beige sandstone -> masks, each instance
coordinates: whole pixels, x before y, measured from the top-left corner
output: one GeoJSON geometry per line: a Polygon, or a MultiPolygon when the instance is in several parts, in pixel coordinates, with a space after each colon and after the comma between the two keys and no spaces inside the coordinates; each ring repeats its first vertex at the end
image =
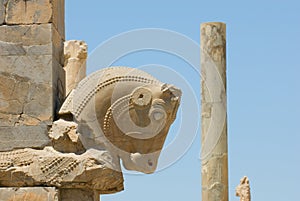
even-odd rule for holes
{"type": "Polygon", "coordinates": [[[64,0],[0,0],[0,25],[4,24],[13,25],[23,25],[28,24],[26,25],[39,24],[45,24],[52,23],[56,28],[61,36],[64,38],[65,31],[64,28],[64,0]]]}
{"type": "Polygon", "coordinates": [[[66,74],[66,94],[69,94],[78,84],[86,75],[86,70],[87,50],[87,45],[84,41],[80,41],[73,40],[69,41],[66,41],[64,46],[64,50],[65,62],[64,67],[66,74]]]}
{"type": "Polygon", "coordinates": [[[228,201],[228,164],[227,141],[227,122],[226,99],[226,26],[222,23],[206,23],[201,25],[201,79],[202,89],[201,93],[202,101],[202,150],[201,154],[202,164],[202,201],[228,201]]]}
{"type": "Polygon", "coordinates": [[[55,117],[56,113],[63,101],[64,96],[64,72],[62,67],[63,61],[63,41],[52,24],[45,24],[43,25],[28,25],[0,26],[0,100],[1,98],[0,107],[0,150],[5,151],[11,150],[15,148],[24,148],[28,147],[35,148],[42,148],[51,142],[47,134],[50,126],[55,117]]]}
{"type": "Polygon", "coordinates": [[[75,200],[82,201],[100,201],[100,197],[98,193],[80,189],[61,189],[60,192],[60,198],[61,200],[72,201],[77,201],[75,200]]]}
{"type": "Polygon", "coordinates": [[[240,184],[236,187],[236,196],[240,197],[240,201],[251,201],[250,186],[249,180],[248,177],[244,176],[246,177],[244,177],[240,180],[240,184]]]}
{"type": "Polygon", "coordinates": [[[44,187],[36,188],[38,187],[22,188],[19,187],[15,188],[0,188],[0,200],[3,201],[58,201],[59,194],[57,190],[53,187],[44,187]]]}
{"type": "Polygon", "coordinates": [[[78,129],[79,137],[85,149],[89,149],[108,150],[118,163],[118,158],[121,158],[125,168],[146,173],[150,173],[154,172],[157,166],[158,158],[168,132],[169,128],[175,119],[181,96],[181,91],[173,86],[162,83],[150,75],[137,69],[122,67],[110,67],[96,72],[82,80],[71,94],[67,98],[60,111],[60,116],[71,115],[79,125],[78,129]]]}
{"type": "Polygon", "coordinates": [[[6,18],[5,20],[7,24],[35,24],[46,23],[51,22],[52,14],[52,6],[50,0],[18,0],[20,1],[12,0],[7,0],[6,11],[6,18]]]}
{"type": "Polygon", "coordinates": [[[0,0],[0,25],[2,25],[5,21],[5,16],[6,12],[5,10],[6,8],[7,0],[0,0]]]}
{"type": "Polygon", "coordinates": [[[115,170],[120,167],[115,167],[116,164],[111,159],[110,153],[104,150],[98,151],[91,149],[87,151],[83,154],[77,155],[73,153],[61,153],[54,150],[53,147],[46,147],[42,150],[36,150],[28,148],[24,149],[20,149],[13,151],[0,153],[0,182],[1,186],[12,187],[21,186],[25,187],[38,186],[43,186],[56,187],[60,189],[70,188],[75,189],[87,189],[101,193],[112,193],[117,192],[123,189],[123,180],[122,173],[115,170]]]}

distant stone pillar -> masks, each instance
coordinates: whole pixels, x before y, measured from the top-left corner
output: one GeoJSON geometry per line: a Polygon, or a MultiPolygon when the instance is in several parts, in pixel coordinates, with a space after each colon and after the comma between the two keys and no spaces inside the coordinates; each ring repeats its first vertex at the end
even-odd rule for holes
{"type": "Polygon", "coordinates": [[[240,184],[236,187],[236,196],[240,197],[240,201],[251,201],[250,184],[249,180],[247,176],[245,176],[240,180],[240,184]]]}
{"type": "Polygon", "coordinates": [[[213,23],[205,23],[201,25],[201,77],[202,91],[201,89],[202,103],[201,105],[202,109],[202,150],[201,154],[202,166],[202,201],[228,201],[228,164],[227,141],[227,118],[226,95],[226,25],[218,22],[213,23]]]}
{"type": "Polygon", "coordinates": [[[64,67],[66,74],[66,95],[68,95],[77,85],[82,79],[86,77],[86,70],[87,50],[87,44],[83,41],[73,40],[69,40],[71,41],[66,41],[64,44],[64,49],[65,63],[64,67]]]}
{"type": "Polygon", "coordinates": [[[0,151],[7,151],[19,148],[42,148],[51,142],[48,137],[48,130],[55,118],[56,113],[63,101],[65,88],[65,77],[63,68],[64,60],[63,52],[64,48],[63,43],[65,38],[64,23],[64,0],[36,0],[32,1],[26,0],[0,0],[0,151]]]}

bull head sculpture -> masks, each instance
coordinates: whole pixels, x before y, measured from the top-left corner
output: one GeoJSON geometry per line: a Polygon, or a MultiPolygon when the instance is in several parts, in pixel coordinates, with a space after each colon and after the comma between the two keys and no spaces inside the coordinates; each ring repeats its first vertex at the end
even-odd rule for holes
{"type": "Polygon", "coordinates": [[[82,80],[65,102],[60,113],[71,113],[79,126],[80,139],[86,149],[104,150],[108,150],[111,154],[115,161],[122,159],[123,164],[126,169],[149,173],[154,172],[157,166],[157,162],[169,129],[175,118],[180,103],[181,91],[174,86],[162,83],[150,75],[142,71],[136,69],[124,67],[112,67],[98,71],[82,80]]]}

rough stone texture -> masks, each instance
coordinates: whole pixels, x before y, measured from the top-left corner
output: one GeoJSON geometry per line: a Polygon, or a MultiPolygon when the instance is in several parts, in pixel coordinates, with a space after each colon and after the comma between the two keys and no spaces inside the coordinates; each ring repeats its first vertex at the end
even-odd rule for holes
{"type": "Polygon", "coordinates": [[[201,25],[201,79],[202,89],[201,93],[202,99],[202,149],[201,156],[202,162],[202,201],[228,201],[228,164],[227,141],[227,120],[226,97],[226,26],[222,23],[206,23],[201,25]]]}
{"type": "Polygon", "coordinates": [[[58,193],[56,189],[52,187],[31,187],[27,188],[0,188],[0,200],[3,201],[58,201],[58,193]]]}
{"type": "Polygon", "coordinates": [[[122,172],[116,171],[115,170],[121,167],[113,167],[116,165],[107,151],[96,151],[91,149],[84,153],[85,154],[77,155],[70,153],[65,154],[56,151],[51,147],[47,147],[42,150],[36,150],[27,148],[18,150],[0,153],[0,185],[8,187],[23,186],[23,187],[40,186],[59,187],[57,188],[88,189],[102,193],[112,193],[117,192],[123,189],[123,181],[122,172]]]}
{"type": "Polygon", "coordinates": [[[251,201],[250,185],[248,177],[244,176],[246,177],[244,177],[240,180],[240,184],[236,187],[236,196],[240,197],[240,201],[251,201]]]}
{"type": "Polygon", "coordinates": [[[61,115],[71,114],[75,122],[79,122],[78,131],[80,139],[86,149],[109,150],[115,160],[118,164],[120,157],[125,168],[146,173],[153,173],[156,169],[159,156],[169,129],[176,117],[177,110],[180,102],[181,91],[173,86],[162,83],[150,75],[142,71],[136,69],[124,67],[112,67],[98,71],[83,79],[65,101],[60,111],[61,115]]]}
{"type": "Polygon", "coordinates": [[[65,33],[64,26],[65,28],[64,19],[64,0],[0,0],[0,24],[16,25],[33,24],[45,24],[52,23],[56,28],[61,36],[64,38],[65,33]]]}
{"type": "Polygon", "coordinates": [[[64,50],[65,62],[64,67],[66,74],[66,94],[69,94],[77,85],[82,79],[86,77],[86,69],[87,49],[87,44],[83,41],[72,40],[70,41],[66,41],[64,44],[64,50]]]}
{"type": "MultiPolygon", "coordinates": [[[[0,56],[21,56],[25,55],[36,56],[50,55],[54,57],[57,62],[63,67],[64,61],[63,52],[64,48],[63,41],[63,36],[61,36],[53,25],[54,24],[42,24],[40,25],[26,25],[4,26],[0,26],[0,47],[4,50],[0,52],[0,56]]],[[[5,65],[9,65],[9,63],[5,65]]]]}
{"type": "Polygon", "coordinates": [[[65,0],[51,0],[52,4],[53,13],[52,18],[52,22],[58,31],[59,35],[61,35],[65,40],[65,0]]]}
{"type": "MultiPolygon", "coordinates": [[[[37,126],[21,126],[9,127],[3,126],[5,127],[0,127],[0,147],[1,151],[11,150],[21,148],[28,147],[37,148],[41,148],[51,143],[47,134],[48,129],[48,125],[41,124],[37,126]]],[[[2,123],[2,118],[1,121],[2,123]]]]}
{"type": "Polygon", "coordinates": [[[61,197],[61,200],[72,201],[100,201],[100,196],[98,192],[88,191],[88,190],[70,189],[61,189],[60,193],[61,197]]]}
{"type": "Polygon", "coordinates": [[[52,24],[46,24],[42,25],[0,26],[0,107],[0,151],[6,151],[15,148],[23,148],[28,147],[37,148],[41,148],[50,142],[47,134],[49,127],[54,119],[56,111],[59,109],[64,97],[64,71],[62,67],[63,61],[63,41],[52,24]]]}
{"type": "Polygon", "coordinates": [[[60,119],[60,120],[57,121],[53,123],[52,127],[49,133],[49,137],[51,138],[53,148],[58,151],[64,153],[73,153],[80,154],[85,152],[86,151],[81,142],[79,138],[79,134],[77,131],[78,127],[77,123],[60,119]]]}
{"type": "Polygon", "coordinates": [[[52,16],[52,6],[50,0],[29,0],[31,1],[25,0],[8,0],[6,7],[6,23],[9,24],[35,24],[40,23],[38,24],[51,22],[52,16]]]}
{"type": "Polygon", "coordinates": [[[6,11],[5,10],[7,2],[7,0],[0,0],[0,25],[2,25],[5,21],[5,17],[6,11]]]}

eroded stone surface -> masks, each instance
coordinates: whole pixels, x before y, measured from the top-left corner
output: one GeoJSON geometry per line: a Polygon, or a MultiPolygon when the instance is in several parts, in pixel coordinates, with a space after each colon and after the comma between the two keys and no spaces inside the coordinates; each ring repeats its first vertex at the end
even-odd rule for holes
{"type": "Polygon", "coordinates": [[[250,184],[248,177],[244,176],[240,181],[240,183],[236,188],[236,196],[240,197],[240,201],[251,201],[250,184]]]}
{"type": "Polygon", "coordinates": [[[64,67],[66,74],[66,94],[69,94],[78,84],[86,75],[86,69],[87,49],[87,45],[84,41],[80,41],[73,40],[69,41],[66,41],[64,45],[64,52],[65,60],[64,67]]]}
{"type": "Polygon", "coordinates": [[[51,1],[49,0],[17,0],[19,1],[13,0],[6,0],[8,1],[6,7],[6,18],[5,20],[7,24],[32,24],[43,23],[47,23],[51,22],[52,16],[52,8],[51,1]]]}
{"type": "Polygon", "coordinates": [[[81,155],[76,155],[72,153],[65,154],[57,152],[51,147],[47,147],[42,150],[36,150],[27,148],[8,152],[0,152],[0,185],[9,187],[20,186],[28,187],[29,186],[52,186],[62,188],[67,188],[90,189],[100,192],[107,193],[111,193],[119,191],[123,189],[123,179],[121,171],[115,171],[115,169],[120,169],[120,167],[115,167],[115,163],[111,159],[110,154],[106,151],[101,151],[89,150],[81,155]]]}
{"type": "Polygon", "coordinates": [[[228,164],[227,141],[227,117],[226,94],[226,26],[222,23],[206,23],[201,25],[201,96],[202,100],[201,104],[202,112],[201,116],[202,126],[202,148],[201,152],[202,166],[202,197],[203,201],[228,201],[228,164]]]}
{"type": "Polygon", "coordinates": [[[6,10],[4,9],[6,9],[7,1],[8,0],[0,0],[0,25],[2,25],[5,21],[6,10]]]}
{"type": "MultiPolygon", "coordinates": [[[[40,124],[36,126],[26,126],[24,125],[12,127],[3,126],[5,127],[0,126],[0,147],[1,151],[6,151],[21,148],[31,147],[34,148],[40,148],[45,147],[45,146],[50,144],[51,142],[48,136],[48,132],[49,126],[45,124],[40,124]]],[[[6,122],[6,119],[1,119],[1,122],[5,120],[6,122]]]]}
{"type": "Polygon", "coordinates": [[[53,187],[31,187],[29,188],[0,188],[0,200],[3,201],[58,201],[58,191],[53,187]]]}
{"type": "Polygon", "coordinates": [[[90,190],[72,189],[61,189],[60,194],[60,196],[61,200],[72,201],[100,201],[100,196],[98,192],[88,191],[90,190]]]}
{"type": "Polygon", "coordinates": [[[82,144],[79,138],[78,128],[78,124],[74,122],[70,121],[66,121],[62,119],[59,120],[54,122],[51,129],[49,133],[49,137],[50,137],[52,141],[52,145],[54,148],[56,150],[63,153],[74,153],[78,154],[86,152],[85,151],[85,149],[82,144]]]}
{"type": "MultiPolygon", "coordinates": [[[[27,125],[33,126],[37,125],[41,122],[51,122],[53,118],[52,112],[52,100],[48,98],[50,97],[53,90],[48,84],[44,83],[37,83],[33,81],[27,77],[22,77],[8,73],[0,72],[0,100],[1,98],[0,107],[0,112],[2,119],[0,126],[12,126],[27,125]],[[7,119],[3,118],[6,114],[7,119]]],[[[48,66],[43,65],[42,67],[48,68],[48,66]]]]}
{"type": "MultiPolygon", "coordinates": [[[[51,55],[62,65],[64,64],[63,59],[63,36],[61,36],[53,25],[54,24],[43,24],[39,25],[26,25],[4,26],[0,26],[0,46],[4,50],[0,52],[0,56],[18,56],[26,54],[26,55],[33,56],[51,55]]],[[[5,63],[0,64],[3,65],[10,65],[5,63]]]]}
{"type": "Polygon", "coordinates": [[[52,4],[53,13],[52,18],[52,22],[58,31],[59,35],[61,35],[64,40],[65,38],[65,0],[51,0],[52,4]]]}
{"type": "Polygon", "coordinates": [[[13,25],[22,25],[26,24],[30,25],[35,24],[45,24],[52,23],[58,31],[60,35],[64,38],[65,33],[64,26],[65,28],[64,15],[65,11],[64,10],[65,7],[64,0],[5,0],[0,0],[0,25],[4,24],[13,25]]]}
{"type": "Polygon", "coordinates": [[[59,108],[64,98],[64,71],[61,65],[63,58],[63,42],[51,23],[46,25],[0,26],[0,100],[0,150],[5,151],[16,148],[23,148],[27,147],[38,148],[42,148],[51,142],[47,134],[50,126],[55,118],[56,112],[59,108]]]}

